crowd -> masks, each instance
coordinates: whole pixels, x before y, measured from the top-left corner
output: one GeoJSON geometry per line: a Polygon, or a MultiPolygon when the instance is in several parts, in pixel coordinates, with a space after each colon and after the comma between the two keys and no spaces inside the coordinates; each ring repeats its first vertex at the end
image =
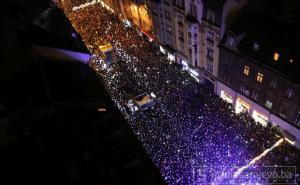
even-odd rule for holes
{"type": "MultiPolygon", "coordinates": [[[[155,164],[159,168],[162,175],[169,184],[208,184],[224,182],[228,180],[224,173],[237,168],[232,167],[246,165],[255,157],[278,141],[282,136],[276,127],[269,126],[264,127],[245,114],[235,114],[232,106],[221,99],[203,85],[198,83],[178,64],[168,60],[155,46],[144,37],[138,34],[134,28],[125,26],[123,22],[112,12],[105,9],[98,3],[73,12],[69,3],[65,0],[64,11],[90,51],[93,55],[90,65],[102,80],[111,97],[124,115],[136,135],[155,164]],[[127,102],[134,95],[145,93],[150,94],[152,91],[156,96],[156,104],[151,109],[131,113],[127,107],[127,102]],[[108,66],[102,59],[103,55],[98,47],[108,43],[113,46],[116,60],[108,66]]],[[[257,165],[277,165],[277,159],[283,158],[289,150],[283,149],[289,144],[284,143],[284,148],[271,157],[262,158],[257,165]]],[[[294,158],[290,156],[283,164],[293,163],[294,158]]]]}

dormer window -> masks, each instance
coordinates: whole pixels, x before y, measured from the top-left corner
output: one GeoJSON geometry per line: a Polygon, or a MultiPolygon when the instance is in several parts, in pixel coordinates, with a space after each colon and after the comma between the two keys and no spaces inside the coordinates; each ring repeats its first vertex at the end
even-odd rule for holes
{"type": "Polygon", "coordinates": [[[229,36],[228,39],[228,45],[233,48],[235,39],[231,36],[229,36]]]}
{"type": "Polygon", "coordinates": [[[253,49],[257,51],[258,49],[259,51],[259,44],[256,42],[254,42],[253,47],[253,49]]]}
{"type": "Polygon", "coordinates": [[[208,8],[207,15],[207,21],[209,21],[209,22],[214,24],[215,22],[215,15],[213,11],[209,9],[208,8]]]}
{"type": "Polygon", "coordinates": [[[274,52],[273,60],[274,59],[276,61],[278,61],[280,55],[278,54],[280,53],[274,52]]]}

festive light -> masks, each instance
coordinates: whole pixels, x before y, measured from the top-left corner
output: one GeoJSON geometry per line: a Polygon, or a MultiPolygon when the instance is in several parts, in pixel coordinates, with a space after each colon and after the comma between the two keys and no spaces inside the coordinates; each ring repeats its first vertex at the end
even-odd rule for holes
{"type": "MultiPolygon", "coordinates": [[[[111,98],[119,109],[154,163],[159,169],[164,178],[170,185],[177,184],[220,184],[224,179],[213,174],[220,174],[230,166],[247,166],[246,162],[255,157],[262,147],[270,148],[278,139],[272,131],[268,130],[255,122],[249,117],[242,114],[236,115],[232,107],[225,103],[210,90],[203,85],[195,82],[196,74],[187,69],[183,71],[175,64],[170,62],[170,54],[164,55],[144,37],[140,37],[135,29],[125,26],[112,11],[101,3],[89,6],[73,12],[70,3],[64,3],[64,10],[76,30],[80,35],[88,49],[92,54],[89,64],[100,78],[111,98]],[[158,101],[152,108],[145,111],[138,108],[131,99],[141,92],[145,92],[158,101]],[[98,46],[110,43],[117,59],[108,65],[98,46]],[[199,168],[208,165],[217,167],[206,174],[198,174],[199,168]],[[210,182],[203,176],[207,175],[212,178],[210,182]]],[[[274,159],[264,162],[274,162],[274,159]]],[[[175,61],[175,54],[171,59],[175,61]]]]}

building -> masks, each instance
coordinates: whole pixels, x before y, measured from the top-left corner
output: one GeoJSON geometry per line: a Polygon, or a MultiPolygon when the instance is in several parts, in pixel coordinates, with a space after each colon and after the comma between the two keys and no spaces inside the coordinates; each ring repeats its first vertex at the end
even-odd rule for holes
{"type": "Polygon", "coordinates": [[[214,90],[218,69],[219,52],[217,46],[221,39],[227,26],[230,25],[237,16],[242,8],[246,5],[247,0],[122,0],[118,1],[114,0],[105,0],[116,12],[120,12],[121,17],[127,19],[141,30],[148,36],[154,39],[162,51],[168,55],[169,59],[190,68],[201,82],[210,86],[214,90]]]}
{"type": "Polygon", "coordinates": [[[297,141],[297,145],[299,148],[300,138],[300,61],[300,57],[299,53],[300,45],[299,27],[295,27],[291,22],[285,22],[245,11],[237,20],[225,33],[223,38],[219,46],[219,64],[218,79],[216,89],[217,94],[222,98],[235,106],[236,113],[247,112],[257,121],[264,125],[270,123],[280,126],[283,131],[290,138],[297,141]]]}
{"type": "Polygon", "coordinates": [[[191,66],[195,67],[200,66],[200,57],[199,55],[200,41],[199,37],[200,23],[202,15],[202,4],[200,0],[151,0],[149,2],[150,10],[153,22],[153,26],[155,37],[161,48],[162,52],[167,52],[171,59],[175,59],[177,62],[186,66],[191,66]]]}
{"type": "Polygon", "coordinates": [[[172,0],[152,0],[150,3],[150,9],[152,17],[155,36],[159,42],[163,47],[172,48],[166,51],[175,56],[177,62],[192,69],[198,73],[198,77],[201,82],[210,86],[214,90],[218,67],[219,54],[217,46],[221,39],[225,31],[226,27],[232,23],[242,9],[246,4],[248,0],[172,0]]]}
{"type": "Polygon", "coordinates": [[[219,52],[218,45],[224,34],[226,29],[234,20],[239,14],[239,13],[247,3],[247,0],[203,0],[203,14],[201,23],[200,38],[201,45],[200,50],[201,64],[200,66],[203,71],[204,83],[212,88],[215,88],[216,80],[218,72],[219,52]]]}
{"type": "Polygon", "coordinates": [[[153,31],[152,20],[150,16],[146,1],[142,0],[101,0],[104,2],[109,6],[117,13],[118,13],[121,19],[126,20],[133,24],[137,27],[143,32],[149,36],[152,37],[153,31]]]}

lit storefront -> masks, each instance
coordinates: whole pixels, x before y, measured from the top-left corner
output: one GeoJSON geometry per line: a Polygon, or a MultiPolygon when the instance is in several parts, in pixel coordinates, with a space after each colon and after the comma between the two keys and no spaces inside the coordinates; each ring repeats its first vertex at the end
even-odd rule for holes
{"type": "Polygon", "coordinates": [[[237,98],[236,102],[235,111],[237,114],[240,113],[244,112],[249,113],[250,108],[250,104],[247,103],[247,102],[240,98],[237,98]]]}
{"type": "Polygon", "coordinates": [[[267,126],[268,122],[268,117],[254,110],[252,116],[253,119],[257,122],[258,122],[264,126],[267,126]]]}
{"type": "Polygon", "coordinates": [[[220,97],[227,102],[231,104],[233,104],[233,97],[223,90],[221,90],[221,94],[220,97]]]}

